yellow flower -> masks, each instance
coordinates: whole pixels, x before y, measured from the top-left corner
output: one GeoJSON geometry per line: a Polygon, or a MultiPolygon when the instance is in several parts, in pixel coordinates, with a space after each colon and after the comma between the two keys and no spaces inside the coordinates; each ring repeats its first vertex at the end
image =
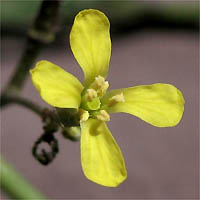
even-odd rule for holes
{"type": "Polygon", "coordinates": [[[90,9],[81,11],[76,17],[70,35],[70,44],[74,56],[83,70],[85,78],[83,84],[75,77],[58,66],[47,61],[41,61],[37,63],[35,68],[31,70],[32,80],[35,86],[39,91],[42,98],[49,104],[55,107],[64,108],[73,108],[77,109],[80,115],[81,139],[81,162],[84,174],[89,179],[104,186],[115,187],[126,179],[127,173],[123,157],[119,147],[115,141],[106,125],[106,121],[109,121],[111,113],[123,112],[131,114],[140,118],[150,124],[159,127],[169,127],[177,125],[182,117],[184,109],[184,99],[181,92],[176,88],[169,84],[158,83],[151,85],[145,85],[115,90],[107,91],[109,84],[105,79],[108,71],[111,52],[111,43],[109,30],[110,26],[109,21],[103,13],[97,10],[90,9]]]}

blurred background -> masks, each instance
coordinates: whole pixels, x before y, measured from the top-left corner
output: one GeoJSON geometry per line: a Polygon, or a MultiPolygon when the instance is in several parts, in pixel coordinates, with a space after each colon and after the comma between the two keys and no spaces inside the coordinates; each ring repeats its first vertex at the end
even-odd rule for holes
{"type": "MultiPolygon", "coordinates": [[[[59,133],[57,135],[60,151],[53,163],[47,166],[43,166],[32,157],[31,150],[33,144],[42,132],[42,123],[38,116],[25,108],[15,105],[7,107],[1,111],[1,152],[5,158],[35,186],[50,199],[158,199],[198,199],[199,159],[198,143],[199,123],[199,1],[63,1],[55,41],[42,51],[36,61],[43,60],[48,60],[64,68],[69,72],[75,75],[83,81],[83,74],[72,54],[69,44],[69,34],[75,16],[81,9],[94,8],[103,11],[109,18],[111,25],[112,51],[108,80],[112,89],[128,87],[138,85],[151,84],[159,82],[173,84],[182,91],[186,102],[183,118],[178,126],[171,128],[156,128],[132,116],[125,114],[116,114],[111,116],[112,120],[107,124],[123,153],[128,173],[128,179],[117,188],[108,188],[100,186],[87,180],[81,170],[79,142],[72,142],[63,138],[59,133]]],[[[1,1],[1,89],[8,82],[23,51],[27,30],[32,24],[40,8],[41,1],[1,1]]],[[[23,91],[23,95],[45,107],[49,106],[41,100],[38,93],[31,83],[29,76],[23,91]]],[[[6,199],[5,194],[1,194],[2,199],[6,199]]]]}

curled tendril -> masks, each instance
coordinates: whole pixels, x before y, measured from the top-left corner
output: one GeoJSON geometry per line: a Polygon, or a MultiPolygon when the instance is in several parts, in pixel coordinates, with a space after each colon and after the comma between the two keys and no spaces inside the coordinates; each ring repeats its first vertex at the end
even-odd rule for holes
{"type": "Polygon", "coordinates": [[[58,126],[57,121],[56,121],[54,112],[51,111],[47,109],[44,109],[43,112],[42,119],[44,124],[43,126],[44,132],[34,144],[32,149],[32,153],[36,160],[38,160],[41,164],[46,165],[47,165],[53,161],[59,151],[58,142],[56,138],[54,137],[54,133],[58,130],[58,126]],[[45,144],[47,144],[49,150],[47,150],[43,147],[41,147],[45,144]]]}
{"type": "Polygon", "coordinates": [[[35,159],[39,161],[42,165],[47,165],[53,161],[59,151],[58,140],[54,137],[54,133],[57,132],[58,128],[61,127],[63,136],[68,139],[72,140],[73,141],[78,141],[80,138],[80,132],[79,115],[76,109],[63,109],[55,108],[53,111],[48,109],[44,109],[42,113],[43,128],[44,132],[43,133],[34,144],[32,149],[32,153],[35,159]],[[46,145],[45,149],[44,145],[46,145]]]}
{"type": "Polygon", "coordinates": [[[41,164],[46,165],[47,165],[53,161],[59,151],[58,143],[56,138],[55,138],[53,134],[45,133],[34,143],[34,145],[32,151],[32,153],[36,160],[38,160],[41,164]],[[48,151],[43,148],[40,150],[39,150],[43,143],[45,143],[49,145],[50,149],[50,151],[48,151]]]}

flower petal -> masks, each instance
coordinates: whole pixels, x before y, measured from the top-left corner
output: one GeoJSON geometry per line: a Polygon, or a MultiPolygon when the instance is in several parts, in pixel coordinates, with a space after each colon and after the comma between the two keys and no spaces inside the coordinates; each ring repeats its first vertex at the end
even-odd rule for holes
{"type": "Polygon", "coordinates": [[[36,64],[36,66],[34,69],[30,70],[30,72],[32,76],[32,80],[36,88],[39,90],[40,94],[44,101],[53,106],[63,108],[78,108],[80,104],[81,100],[81,92],[83,89],[83,87],[79,80],[71,74],[67,72],[58,66],[50,62],[46,61],[41,61],[36,64]]]}
{"type": "Polygon", "coordinates": [[[110,28],[110,24],[108,18],[101,12],[97,10],[90,9],[84,10],[79,13],[76,17],[70,34],[70,43],[73,54],[76,59],[83,70],[85,76],[84,85],[87,86],[99,75],[106,77],[109,68],[109,64],[111,52],[111,43],[109,30],[110,28]]]}
{"type": "Polygon", "coordinates": [[[124,89],[114,90],[107,93],[103,100],[103,104],[107,104],[109,102],[109,98],[117,94],[123,93],[125,99],[125,103],[118,103],[113,106],[108,107],[107,111],[111,113],[122,112],[128,113],[136,116],[140,118],[150,124],[159,127],[169,127],[177,125],[181,119],[184,109],[184,104],[185,102],[182,93],[177,88],[172,85],[168,84],[157,83],[152,85],[145,85],[128,88],[124,89]]]}
{"type": "Polygon", "coordinates": [[[86,177],[90,180],[99,184],[109,187],[115,187],[125,180],[127,176],[124,160],[120,149],[112,136],[109,130],[104,122],[94,119],[90,119],[85,122],[81,123],[81,132],[82,130],[81,139],[81,160],[83,171],[86,177]]]}

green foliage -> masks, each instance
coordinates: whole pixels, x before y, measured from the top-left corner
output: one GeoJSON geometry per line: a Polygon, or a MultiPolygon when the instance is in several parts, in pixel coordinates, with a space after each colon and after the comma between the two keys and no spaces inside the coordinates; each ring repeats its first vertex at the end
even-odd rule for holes
{"type": "MultiPolygon", "coordinates": [[[[72,22],[75,15],[81,10],[89,8],[99,9],[106,13],[110,20],[113,27],[121,30],[125,27],[137,27],[142,24],[144,26],[148,25],[152,23],[156,23],[156,26],[167,26],[170,24],[178,26],[184,26],[192,28],[197,28],[199,21],[199,9],[197,1],[187,2],[157,2],[152,3],[136,1],[104,1],[96,0],[94,1],[63,1],[61,12],[61,21],[63,25],[71,25],[72,22]]],[[[12,30],[12,32],[22,32],[26,30],[30,26],[34,19],[36,13],[37,13],[41,3],[41,1],[3,1],[2,3],[1,24],[4,29],[12,30]]]]}
{"type": "Polygon", "coordinates": [[[42,199],[40,200],[45,199],[47,198],[38,192],[36,188],[35,188],[27,181],[9,164],[2,158],[0,158],[1,174],[1,187],[5,192],[9,194],[9,196],[13,199],[42,199]]]}

